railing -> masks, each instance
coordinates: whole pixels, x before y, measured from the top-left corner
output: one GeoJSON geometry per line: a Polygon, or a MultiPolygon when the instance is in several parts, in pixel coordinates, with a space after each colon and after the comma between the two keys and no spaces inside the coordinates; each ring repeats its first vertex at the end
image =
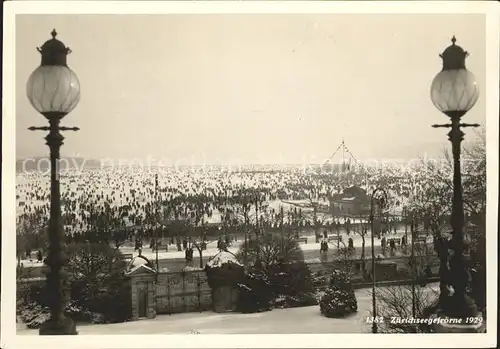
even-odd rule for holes
{"type": "MultiPolygon", "coordinates": [[[[438,276],[434,276],[432,277],[428,277],[424,279],[420,280],[419,279],[415,280],[409,279],[394,280],[382,281],[376,282],[376,286],[379,287],[399,286],[402,285],[410,285],[414,282],[417,284],[422,283],[420,282],[425,281],[426,284],[430,283],[439,282],[440,278],[438,276]]],[[[353,288],[358,289],[367,288],[372,286],[372,282],[355,282],[357,283],[353,283],[353,288]]]]}

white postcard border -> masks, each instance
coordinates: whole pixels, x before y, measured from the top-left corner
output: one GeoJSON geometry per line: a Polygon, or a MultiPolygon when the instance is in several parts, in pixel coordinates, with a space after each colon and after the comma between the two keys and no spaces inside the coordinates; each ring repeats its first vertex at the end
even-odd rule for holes
{"type": "Polygon", "coordinates": [[[498,177],[499,61],[500,8],[496,2],[471,1],[393,2],[357,2],[296,1],[292,2],[236,1],[232,2],[216,1],[175,2],[131,1],[115,2],[109,1],[9,1],[4,3],[3,98],[2,109],[3,119],[2,136],[3,148],[2,159],[2,256],[1,347],[10,348],[141,348],[145,347],[156,348],[275,348],[392,347],[483,347],[496,346],[497,310],[497,241],[498,177]],[[15,250],[12,246],[14,240],[11,235],[15,230],[15,120],[15,14],[154,14],[158,13],[228,13],[232,14],[247,13],[350,13],[383,14],[387,13],[402,14],[485,14],[487,30],[487,66],[488,76],[486,96],[487,100],[487,208],[487,258],[488,262],[487,297],[489,312],[486,334],[469,334],[389,335],[385,334],[277,335],[170,335],[166,336],[140,335],[127,336],[117,335],[44,337],[24,335],[16,337],[15,312],[15,250]]]}

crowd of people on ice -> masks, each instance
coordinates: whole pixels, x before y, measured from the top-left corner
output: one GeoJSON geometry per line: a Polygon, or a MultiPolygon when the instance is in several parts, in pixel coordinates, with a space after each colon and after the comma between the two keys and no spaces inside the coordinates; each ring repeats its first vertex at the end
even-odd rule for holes
{"type": "MultiPolygon", "coordinates": [[[[401,218],[402,209],[410,200],[422,181],[428,180],[423,167],[406,168],[386,166],[374,169],[354,165],[349,171],[325,172],[320,167],[306,171],[302,167],[265,170],[251,168],[237,172],[230,172],[219,169],[187,169],[161,168],[153,169],[129,168],[125,170],[106,168],[77,171],[63,171],[60,176],[62,215],[65,235],[69,241],[87,241],[98,232],[108,243],[132,243],[136,249],[142,248],[144,241],[150,240],[150,248],[166,248],[170,245],[175,245],[179,251],[193,248],[192,244],[197,243],[203,248],[208,239],[218,240],[218,246],[229,246],[236,238],[242,226],[257,226],[261,231],[286,228],[297,232],[307,230],[316,232],[316,242],[320,242],[322,230],[333,232],[343,229],[349,234],[350,230],[360,228],[361,217],[332,217],[328,209],[329,199],[349,187],[356,186],[362,188],[369,194],[377,187],[383,187],[388,194],[390,213],[382,230],[390,231],[401,218]]],[[[17,232],[20,249],[26,251],[43,247],[42,238],[37,237],[47,225],[50,209],[50,177],[38,172],[19,173],[16,187],[18,218],[17,232]]],[[[328,247],[323,243],[321,250],[328,247]]]]}

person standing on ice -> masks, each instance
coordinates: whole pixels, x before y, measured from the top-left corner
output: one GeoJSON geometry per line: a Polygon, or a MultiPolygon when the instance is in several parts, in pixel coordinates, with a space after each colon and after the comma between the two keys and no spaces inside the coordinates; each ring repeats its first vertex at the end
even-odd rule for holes
{"type": "Polygon", "coordinates": [[[176,245],[179,252],[182,251],[182,246],[181,239],[178,235],[176,238],[176,245]]]}
{"type": "Polygon", "coordinates": [[[325,241],[327,240],[322,240],[320,244],[320,257],[322,262],[327,262],[328,258],[327,251],[328,253],[328,243],[325,241]]]}
{"type": "Polygon", "coordinates": [[[193,256],[193,249],[190,247],[186,249],[185,252],[186,265],[188,266],[192,266],[193,256]]]}
{"type": "Polygon", "coordinates": [[[394,239],[390,239],[389,241],[391,253],[393,253],[394,252],[396,248],[395,241],[394,239]]]}

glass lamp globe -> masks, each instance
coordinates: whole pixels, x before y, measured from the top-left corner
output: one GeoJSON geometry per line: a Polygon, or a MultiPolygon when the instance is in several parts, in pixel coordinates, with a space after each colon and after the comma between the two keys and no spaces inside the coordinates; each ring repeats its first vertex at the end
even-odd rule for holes
{"type": "Polygon", "coordinates": [[[453,36],[452,43],[440,56],[443,61],[443,69],[436,76],[433,80],[431,86],[431,99],[435,107],[443,113],[451,117],[456,116],[462,116],[474,106],[479,97],[479,89],[474,74],[467,70],[465,66],[465,60],[468,55],[468,53],[455,44],[456,40],[453,36]]]}
{"type": "Polygon", "coordinates": [[[444,70],[437,74],[432,83],[431,88],[431,99],[435,107],[442,112],[446,114],[450,112],[461,112],[465,114],[468,111],[475,105],[479,97],[479,90],[475,75],[466,69],[459,69],[455,70],[444,70]]]}
{"type": "Polygon", "coordinates": [[[76,106],[80,99],[80,84],[76,75],[71,69],[66,66],[50,65],[38,67],[30,76],[27,83],[27,96],[32,106],[41,114],[50,113],[59,113],[64,115],[72,111],[76,106]]]}
{"type": "Polygon", "coordinates": [[[56,38],[57,33],[54,29],[51,34],[52,38],[44,43],[38,50],[41,54],[41,64],[31,75],[28,80],[26,90],[27,96],[32,106],[40,113],[49,119],[54,117],[61,118],[75,108],[80,99],[80,84],[76,75],[67,65],[67,55],[72,51],[56,38]]]}

